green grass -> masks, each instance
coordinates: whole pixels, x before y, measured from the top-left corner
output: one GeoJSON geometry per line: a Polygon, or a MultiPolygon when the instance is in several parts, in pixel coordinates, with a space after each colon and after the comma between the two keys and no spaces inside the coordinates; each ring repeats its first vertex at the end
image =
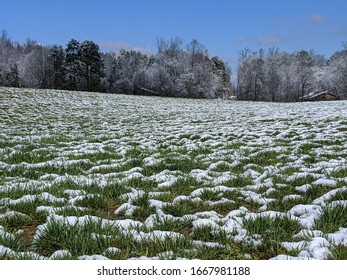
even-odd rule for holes
{"type": "Polygon", "coordinates": [[[347,168],[340,168],[336,170],[335,170],[330,173],[330,177],[331,176],[335,178],[346,178],[347,176],[347,168]]]}
{"type": "Polygon", "coordinates": [[[27,162],[25,163],[33,164],[48,161],[53,159],[57,156],[56,155],[46,150],[38,150],[36,146],[30,145],[28,146],[24,150],[20,150],[15,152],[10,153],[7,155],[3,157],[3,161],[9,164],[18,164],[22,162],[27,162]]]}
{"type": "Polygon", "coordinates": [[[29,179],[37,180],[42,176],[46,174],[50,174],[65,175],[65,174],[72,175],[80,175],[91,168],[93,165],[91,162],[83,160],[79,162],[70,163],[62,164],[57,164],[49,163],[42,166],[27,167],[26,165],[17,165],[10,169],[5,169],[0,171],[0,175],[7,177],[23,177],[29,179]]]}
{"type": "Polygon", "coordinates": [[[159,216],[157,216],[152,229],[155,230],[169,231],[178,232],[186,236],[190,235],[192,231],[192,219],[188,218],[180,220],[174,220],[166,218],[159,218],[159,216]]]}
{"type": "Polygon", "coordinates": [[[319,218],[315,220],[314,227],[314,229],[320,230],[324,232],[325,233],[332,233],[338,231],[340,227],[344,227],[343,228],[347,227],[347,207],[342,205],[336,205],[335,207],[329,206],[328,206],[324,208],[322,213],[319,218]]]}
{"type": "Polygon", "coordinates": [[[278,211],[282,212],[286,212],[296,205],[301,204],[303,204],[307,201],[303,198],[292,198],[294,199],[290,199],[283,201],[279,199],[276,199],[276,200],[269,203],[268,206],[268,210],[278,211]]]}
{"type": "Polygon", "coordinates": [[[331,254],[330,259],[335,260],[347,260],[347,246],[345,245],[337,245],[339,246],[334,246],[332,250],[331,249],[331,254]]]}
{"type": "Polygon", "coordinates": [[[89,222],[84,226],[75,225],[73,226],[62,224],[54,220],[48,223],[42,234],[40,238],[34,241],[33,245],[36,249],[37,252],[44,256],[48,257],[56,251],[59,250],[68,250],[73,256],[77,256],[95,254],[101,254],[103,250],[107,249],[112,244],[108,244],[107,240],[100,239],[96,240],[92,237],[91,232],[96,229],[97,225],[91,222],[89,222]]]}
{"type": "Polygon", "coordinates": [[[231,241],[230,240],[230,239],[225,231],[221,230],[217,230],[211,226],[202,226],[197,228],[191,233],[191,238],[195,240],[200,240],[204,242],[216,242],[222,245],[224,245],[231,241]]]}
{"type": "Polygon", "coordinates": [[[143,194],[145,195],[140,196],[134,200],[132,202],[133,205],[138,207],[139,208],[135,209],[132,215],[136,220],[140,220],[144,221],[148,216],[155,213],[155,208],[150,206],[150,202],[149,201],[150,197],[148,193],[143,194]]]}
{"type": "Polygon", "coordinates": [[[118,155],[119,154],[114,151],[109,151],[104,152],[101,152],[89,154],[81,154],[77,155],[73,154],[69,155],[68,156],[69,159],[74,160],[87,159],[94,163],[97,163],[102,161],[104,163],[110,162],[112,160],[118,160],[122,158],[122,157],[118,155]]]}
{"type": "Polygon", "coordinates": [[[165,214],[169,214],[174,216],[177,217],[181,217],[185,215],[192,214],[203,211],[207,208],[204,202],[200,201],[195,202],[191,200],[184,200],[178,202],[174,204],[170,204],[163,207],[162,209],[165,214]]]}
{"type": "Polygon", "coordinates": [[[0,219],[0,225],[2,225],[6,231],[14,233],[15,232],[21,229],[23,229],[23,227],[30,225],[32,222],[31,217],[26,215],[21,214],[18,214],[14,215],[8,215],[0,219]]]}
{"type": "Polygon", "coordinates": [[[297,233],[301,228],[299,222],[291,219],[287,216],[279,217],[281,216],[271,217],[266,217],[260,216],[255,219],[249,218],[251,219],[244,219],[243,224],[244,228],[248,230],[250,235],[254,234],[267,235],[273,237],[273,239],[279,242],[282,241],[286,241],[291,240],[293,235],[297,233]]]}
{"type": "Polygon", "coordinates": [[[206,209],[208,211],[214,211],[218,213],[220,215],[224,216],[228,214],[231,211],[239,208],[236,203],[230,202],[222,202],[224,203],[219,203],[212,205],[208,205],[206,209]]]}
{"type": "MultiPolygon", "coordinates": [[[[306,104],[282,104],[281,109],[289,118],[279,118],[277,105],[267,104],[264,112],[261,103],[226,102],[222,100],[165,99],[153,97],[93,94],[86,92],[64,92],[16,89],[0,89],[1,102],[4,108],[0,113],[0,226],[6,234],[0,234],[0,244],[22,254],[1,255],[0,259],[38,259],[36,253],[48,258],[57,250],[67,250],[72,254],[65,259],[76,259],[82,255],[100,254],[113,259],[126,259],[144,256],[165,259],[187,258],[232,260],[245,258],[246,253],[253,259],[268,259],[279,254],[299,255],[298,251],[287,252],[281,243],[285,241],[301,241],[293,236],[305,227],[286,216],[287,211],[299,204],[308,205],[331,190],[345,187],[345,182],[339,178],[347,178],[347,168],[342,164],[346,154],[345,116],[339,114],[346,105],[338,102],[334,106],[318,103],[308,109],[306,104]],[[242,208],[248,214],[263,211],[279,211],[285,216],[271,218],[261,217],[245,220],[242,213],[235,217],[248,232],[242,243],[234,240],[238,231],[229,232],[209,226],[192,227],[195,219],[212,215],[219,227],[225,226],[231,217],[226,215],[242,208]],[[312,183],[318,179],[313,173],[338,181],[336,186],[314,185],[304,193],[297,191],[296,187],[312,183]],[[132,229],[121,229],[111,225],[115,221],[127,219],[135,221],[141,224],[132,229]],[[178,238],[153,238],[152,231],[166,231],[181,234],[178,238]],[[57,218],[83,219],[88,215],[95,220],[66,225],[57,218]],[[126,202],[135,208],[130,214],[114,212],[126,202]],[[63,200],[59,202],[53,202],[39,196],[43,191],[63,200]],[[9,201],[36,194],[35,199],[18,203],[9,201]],[[43,224],[47,225],[41,237],[34,240],[36,234],[43,224]],[[37,210],[39,206],[53,207],[55,212],[37,210]],[[287,195],[300,195],[301,198],[282,200],[287,195]],[[324,121],[315,119],[318,113],[324,115],[324,121]],[[104,252],[109,247],[119,248],[114,252],[104,252]],[[135,168],[139,176],[134,176],[130,170],[135,168]],[[148,156],[154,158],[155,162],[147,163],[148,156]],[[328,167],[339,160],[340,166],[328,167]],[[264,198],[273,199],[265,205],[264,198]],[[271,187],[275,191],[266,193],[271,187]],[[304,113],[307,108],[311,114],[304,113]]],[[[346,206],[324,207],[313,228],[330,234],[346,227],[346,206]]],[[[331,244],[332,259],[346,259],[346,246],[331,244]]],[[[347,200],[347,192],[339,191],[324,202],[328,205],[339,200],[347,200]]]]}
{"type": "Polygon", "coordinates": [[[38,214],[36,211],[37,207],[42,205],[49,206],[53,206],[58,207],[65,206],[65,202],[51,202],[46,200],[39,197],[35,197],[32,201],[23,201],[23,202],[11,205],[8,206],[9,209],[15,211],[32,216],[37,216],[38,214]]]}
{"type": "Polygon", "coordinates": [[[238,175],[238,176],[223,183],[225,186],[230,187],[240,188],[244,187],[248,185],[251,185],[253,182],[252,178],[248,177],[249,176],[238,175]]]}
{"type": "Polygon", "coordinates": [[[88,209],[90,208],[84,209],[83,209],[72,207],[65,207],[63,208],[55,211],[55,214],[66,217],[69,216],[74,216],[79,217],[87,215],[93,215],[97,213],[98,212],[93,211],[93,209],[88,209]]]}
{"type": "Polygon", "coordinates": [[[92,210],[107,210],[108,207],[107,200],[106,198],[100,195],[96,194],[92,195],[88,195],[81,199],[76,201],[75,206],[82,207],[88,207],[92,210]]]}
{"type": "Polygon", "coordinates": [[[201,146],[197,148],[192,150],[187,153],[191,158],[196,158],[198,156],[204,155],[208,155],[212,153],[212,149],[211,149],[207,147],[206,147],[201,146]]]}
{"type": "MultiPolygon", "coordinates": [[[[230,191],[224,192],[223,197],[229,199],[233,201],[236,201],[232,204],[227,204],[229,213],[232,210],[239,209],[240,207],[244,207],[248,209],[249,211],[253,212],[257,212],[258,208],[262,206],[263,205],[258,202],[253,200],[248,200],[246,195],[242,195],[239,191],[232,190],[234,191],[230,191]]],[[[222,203],[221,206],[223,205],[222,203]]]]}
{"type": "Polygon", "coordinates": [[[39,253],[47,257],[57,250],[67,250],[75,257],[83,255],[102,254],[108,247],[115,247],[121,250],[114,256],[118,259],[134,257],[146,256],[150,257],[155,256],[162,252],[169,251],[177,252],[183,248],[188,248],[192,247],[190,239],[182,238],[173,239],[168,237],[163,240],[155,238],[151,239],[135,240],[129,234],[125,234],[114,228],[110,227],[101,227],[101,224],[97,222],[88,222],[83,225],[66,225],[52,220],[46,227],[41,237],[34,242],[34,246],[39,253]],[[100,235],[94,235],[90,233],[93,232],[100,235]]]}
{"type": "Polygon", "coordinates": [[[347,200],[347,190],[338,190],[335,194],[330,197],[329,198],[326,202],[327,203],[339,200],[347,200]]]}
{"type": "Polygon", "coordinates": [[[312,202],[313,200],[318,198],[325,194],[326,193],[332,190],[333,188],[329,186],[315,185],[317,186],[313,186],[307,190],[305,194],[303,194],[304,199],[308,202],[312,202]]]}
{"type": "MultiPolygon", "coordinates": [[[[15,251],[21,250],[22,248],[22,247],[18,239],[16,238],[12,239],[14,238],[6,237],[7,236],[3,235],[4,234],[0,235],[0,244],[3,246],[15,251]]],[[[7,259],[7,257],[5,253],[4,255],[0,255],[0,260],[3,259],[7,259]]]]}
{"type": "Polygon", "coordinates": [[[134,241],[130,244],[134,250],[134,256],[137,257],[144,256],[153,257],[158,255],[159,253],[172,251],[172,252],[176,253],[180,252],[184,248],[188,249],[192,248],[192,241],[188,238],[183,238],[185,237],[175,239],[168,237],[163,240],[160,240],[156,238],[152,240],[148,240],[134,241]]]}
{"type": "MultiPolygon", "coordinates": [[[[235,175],[239,175],[239,174],[244,172],[244,166],[247,165],[243,162],[238,163],[236,164],[234,163],[234,159],[230,157],[228,155],[222,159],[227,163],[219,163],[215,168],[211,169],[211,171],[220,172],[230,172],[235,175]]],[[[245,158],[249,156],[244,154],[245,158]]]]}
{"type": "Polygon", "coordinates": [[[126,186],[132,188],[134,188],[138,190],[142,190],[146,192],[152,191],[156,188],[158,184],[154,180],[150,180],[142,178],[137,177],[131,179],[126,182],[126,186]]]}
{"type": "Polygon", "coordinates": [[[293,235],[299,232],[301,228],[299,222],[291,219],[287,216],[282,217],[276,217],[272,218],[268,217],[258,217],[255,219],[248,219],[243,221],[244,228],[247,229],[250,235],[257,234],[261,235],[261,243],[256,249],[250,251],[255,258],[260,259],[267,259],[280,254],[287,254],[287,251],[282,247],[281,243],[285,241],[289,241],[293,240],[293,235]]]}
{"type": "Polygon", "coordinates": [[[277,152],[273,151],[266,151],[258,153],[254,156],[251,156],[249,159],[244,161],[246,163],[244,164],[251,163],[256,164],[260,166],[265,166],[274,165],[277,163],[281,162],[281,159],[278,158],[279,154],[277,152]]]}
{"type": "Polygon", "coordinates": [[[309,184],[317,180],[316,178],[309,174],[305,175],[307,176],[298,176],[291,180],[287,182],[290,185],[294,187],[297,186],[301,186],[307,184],[309,184]]]}
{"type": "Polygon", "coordinates": [[[188,157],[180,158],[173,158],[169,157],[165,159],[165,169],[176,171],[176,170],[180,171],[184,173],[188,173],[192,170],[195,169],[206,169],[206,165],[201,162],[188,157]]]}
{"type": "Polygon", "coordinates": [[[15,185],[15,184],[11,186],[13,187],[8,188],[4,188],[0,190],[0,199],[3,198],[9,198],[13,200],[23,197],[25,195],[37,195],[41,193],[43,191],[38,189],[34,186],[30,187],[28,186],[24,187],[20,187],[20,185],[19,184],[15,185]]]}
{"type": "Polygon", "coordinates": [[[168,186],[161,188],[163,189],[160,190],[169,192],[172,199],[180,195],[186,195],[186,196],[190,195],[193,190],[196,189],[203,187],[209,187],[199,182],[193,177],[189,176],[186,177],[179,177],[176,182],[168,186]]]}
{"type": "Polygon", "coordinates": [[[222,195],[218,192],[216,192],[206,188],[207,189],[204,189],[202,193],[201,193],[199,197],[203,200],[206,201],[216,201],[220,200],[222,195]]]}

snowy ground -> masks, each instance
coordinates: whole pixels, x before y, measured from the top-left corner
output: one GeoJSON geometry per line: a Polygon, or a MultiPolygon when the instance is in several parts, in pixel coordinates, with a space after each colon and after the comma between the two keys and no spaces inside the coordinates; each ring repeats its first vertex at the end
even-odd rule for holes
{"type": "Polygon", "coordinates": [[[216,100],[194,100],[41,90],[0,88],[0,259],[183,259],[347,259],[347,101],[285,104],[240,102],[216,100]]]}

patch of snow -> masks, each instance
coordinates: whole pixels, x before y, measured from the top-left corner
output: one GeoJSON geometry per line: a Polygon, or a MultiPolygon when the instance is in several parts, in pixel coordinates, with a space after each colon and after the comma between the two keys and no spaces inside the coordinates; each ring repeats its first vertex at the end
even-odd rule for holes
{"type": "Polygon", "coordinates": [[[305,229],[311,229],[314,224],[315,220],[320,216],[322,209],[319,205],[309,205],[299,204],[289,209],[288,214],[298,217],[301,224],[305,229]]]}
{"type": "Polygon", "coordinates": [[[331,254],[330,249],[329,251],[330,244],[325,238],[321,237],[314,237],[307,247],[306,250],[311,254],[313,258],[320,260],[323,260],[328,258],[331,254]]]}
{"type": "Polygon", "coordinates": [[[343,191],[347,191],[347,187],[341,187],[343,188],[334,189],[326,193],[320,197],[318,198],[313,201],[313,204],[321,205],[322,206],[326,206],[326,201],[330,199],[332,197],[337,193],[343,191]]]}
{"type": "Polygon", "coordinates": [[[312,185],[308,184],[303,184],[305,185],[295,187],[295,190],[301,192],[306,193],[308,189],[312,188],[312,185]]]}
{"type": "Polygon", "coordinates": [[[198,246],[204,246],[212,248],[220,247],[218,248],[224,248],[225,246],[217,242],[205,242],[198,240],[200,241],[194,240],[193,241],[193,245],[198,246]]]}
{"type": "Polygon", "coordinates": [[[67,195],[71,198],[73,198],[77,196],[82,196],[86,195],[86,192],[83,190],[73,190],[67,189],[62,192],[66,195],[67,195]]]}
{"type": "Polygon", "coordinates": [[[337,182],[336,180],[329,179],[323,178],[321,178],[317,180],[312,183],[312,185],[320,185],[332,187],[336,186],[337,182]]]}
{"type": "Polygon", "coordinates": [[[104,252],[104,254],[116,254],[122,251],[121,250],[121,249],[114,247],[108,247],[104,252]]]}
{"type": "Polygon", "coordinates": [[[282,246],[288,251],[298,250],[300,251],[304,248],[306,247],[307,243],[306,241],[301,241],[297,242],[282,242],[282,246]]]}
{"type": "Polygon", "coordinates": [[[283,197],[282,201],[284,202],[289,200],[293,200],[303,198],[301,197],[303,196],[294,194],[292,195],[288,195],[284,197],[283,197]]]}
{"type": "Polygon", "coordinates": [[[68,250],[58,250],[54,252],[49,258],[49,259],[53,260],[62,259],[71,258],[72,255],[71,254],[68,250]]]}
{"type": "Polygon", "coordinates": [[[347,228],[340,228],[339,231],[338,231],[334,233],[330,233],[326,235],[327,240],[328,240],[335,245],[340,245],[347,246],[347,228]]]}
{"type": "Polygon", "coordinates": [[[219,228],[218,224],[210,219],[198,219],[193,221],[193,226],[192,230],[194,231],[199,228],[204,227],[211,227],[212,229],[215,228],[219,228]]]}
{"type": "Polygon", "coordinates": [[[131,216],[135,210],[139,208],[138,206],[135,206],[130,203],[124,203],[118,207],[114,212],[116,214],[118,214],[124,211],[125,211],[125,215],[127,216],[131,216]]]}
{"type": "Polygon", "coordinates": [[[16,254],[14,253],[16,252],[11,249],[2,245],[0,245],[0,256],[6,256],[4,255],[10,256],[14,254],[16,254]]]}
{"type": "Polygon", "coordinates": [[[96,255],[85,255],[78,257],[78,260],[110,260],[110,259],[102,255],[94,254],[96,255]]]}

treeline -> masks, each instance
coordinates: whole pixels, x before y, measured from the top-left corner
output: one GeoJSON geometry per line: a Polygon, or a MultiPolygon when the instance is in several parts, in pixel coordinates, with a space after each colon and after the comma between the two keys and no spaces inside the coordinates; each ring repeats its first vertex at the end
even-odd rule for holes
{"type": "Polygon", "coordinates": [[[8,36],[6,31],[2,31],[0,42],[0,86],[77,90],[114,93],[151,95],[198,98],[226,98],[236,94],[238,100],[291,102],[302,100],[303,96],[313,92],[328,91],[342,99],[347,99],[347,42],[343,43],[343,49],[334,53],[329,59],[312,51],[308,52],[303,50],[293,53],[280,52],[277,48],[271,48],[267,51],[261,49],[257,52],[245,49],[240,52],[237,69],[235,75],[235,84],[231,84],[231,71],[229,66],[217,56],[210,57],[205,47],[195,39],[184,45],[182,40],[178,37],[170,40],[157,39],[157,53],[152,55],[133,50],[121,50],[117,52],[101,52],[98,45],[91,41],[80,42],[74,39],[70,40],[65,47],[59,46],[43,46],[32,40],[28,40],[24,43],[15,43],[8,36]]]}
{"type": "Polygon", "coordinates": [[[91,41],[80,42],[74,39],[70,40],[65,47],[59,46],[43,46],[32,40],[28,40],[22,44],[13,42],[3,30],[0,40],[0,86],[24,87],[54,89],[60,89],[132,94],[142,94],[179,97],[202,98],[213,98],[224,97],[230,94],[231,89],[230,78],[230,68],[217,56],[210,58],[207,51],[202,44],[195,39],[185,46],[180,38],[170,40],[158,39],[157,43],[158,51],[156,55],[149,55],[133,50],[121,50],[117,52],[110,52],[102,53],[97,44],[91,41]]]}
{"type": "Polygon", "coordinates": [[[261,50],[258,52],[253,52],[248,49],[241,51],[239,58],[237,74],[237,98],[241,100],[264,101],[279,101],[284,102],[295,101],[299,101],[306,95],[313,92],[329,91],[341,99],[347,99],[347,42],[343,44],[343,50],[337,51],[328,59],[323,56],[315,54],[313,51],[308,52],[304,50],[290,54],[285,52],[281,52],[275,48],[271,48],[267,51],[261,50]]]}

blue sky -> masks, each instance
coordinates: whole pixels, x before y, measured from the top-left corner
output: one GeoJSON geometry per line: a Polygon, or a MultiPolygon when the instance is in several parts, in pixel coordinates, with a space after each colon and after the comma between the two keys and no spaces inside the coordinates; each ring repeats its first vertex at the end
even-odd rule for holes
{"type": "Polygon", "coordinates": [[[0,30],[5,29],[14,41],[23,42],[29,37],[45,45],[59,44],[64,46],[72,38],[82,41],[91,40],[99,44],[102,50],[117,50],[121,48],[132,48],[154,53],[156,52],[156,38],[161,37],[168,39],[180,36],[186,44],[195,38],[205,46],[211,55],[217,55],[235,65],[239,51],[246,47],[256,51],[262,48],[267,49],[274,46],[284,51],[292,52],[304,49],[308,50],[313,49],[318,53],[328,57],[335,51],[341,49],[341,41],[347,41],[347,0],[293,0],[289,1],[271,0],[140,0],[92,0],[64,0],[48,1],[0,0],[0,30]]]}

